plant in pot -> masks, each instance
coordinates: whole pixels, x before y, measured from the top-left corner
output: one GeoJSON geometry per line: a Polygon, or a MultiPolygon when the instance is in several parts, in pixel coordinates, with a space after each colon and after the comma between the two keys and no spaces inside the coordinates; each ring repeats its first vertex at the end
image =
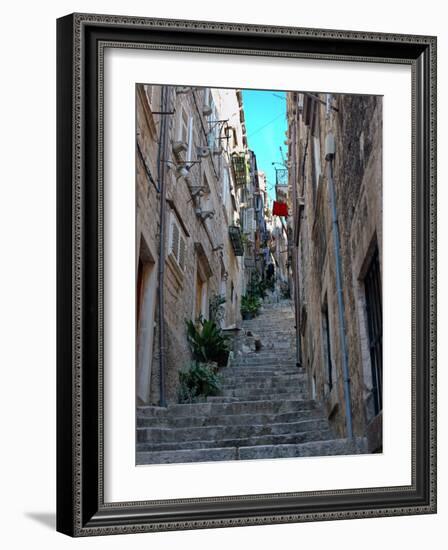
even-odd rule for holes
{"type": "Polygon", "coordinates": [[[197,324],[190,320],[186,321],[187,329],[187,338],[194,359],[199,362],[208,363],[216,362],[220,366],[226,366],[230,348],[230,338],[222,333],[221,329],[214,321],[201,318],[197,324]]]}
{"type": "Polygon", "coordinates": [[[178,403],[192,403],[204,401],[210,396],[219,395],[221,388],[221,378],[216,372],[212,365],[195,361],[193,361],[185,368],[179,372],[178,403]]]}
{"type": "Polygon", "coordinates": [[[241,313],[244,320],[251,319],[257,315],[261,304],[260,300],[256,295],[247,294],[242,296],[241,303],[241,313]]]}

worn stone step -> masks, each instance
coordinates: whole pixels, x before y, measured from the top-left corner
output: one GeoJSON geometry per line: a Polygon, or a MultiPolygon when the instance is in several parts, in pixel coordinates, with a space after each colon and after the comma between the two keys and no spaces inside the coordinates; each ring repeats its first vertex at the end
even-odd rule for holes
{"type": "Polygon", "coordinates": [[[316,431],[314,430],[292,434],[258,435],[243,437],[231,437],[217,440],[213,438],[188,441],[146,441],[137,443],[137,451],[141,452],[171,450],[182,450],[221,447],[250,447],[272,445],[299,444],[316,441],[332,440],[335,437],[331,430],[316,431]]]}
{"type": "Polygon", "coordinates": [[[249,332],[258,334],[262,333],[268,335],[289,336],[295,334],[295,321],[286,319],[262,319],[258,318],[257,320],[248,321],[243,323],[241,327],[241,332],[238,333],[237,338],[246,335],[247,337],[249,332]]]}
{"type": "Polygon", "coordinates": [[[275,391],[268,388],[264,389],[253,389],[253,390],[243,387],[232,389],[223,389],[220,394],[220,397],[233,397],[242,399],[247,401],[250,400],[261,400],[274,399],[279,400],[283,398],[305,398],[307,389],[298,387],[286,387],[282,386],[275,388],[275,391]]]}
{"type": "Polygon", "coordinates": [[[245,365],[238,366],[226,367],[230,370],[224,370],[220,372],[222,378],[233,377],[237,377],[242,380],[246,378],[255,378],[258,380],[281,378],[285,379],[288,377],[302,377],[306,375],[295,366],[286,368],[277,367],[273,369],[263,368],[256,368],[245,365]]]}
{"type": "Polygon", "coordinates": [[[300,399],[288,400],[283,399],[276,401],[270,399],[262,401],[241,401],[233,403],[217,403],[209,402],[189,404],[173,404],[168,407],[142,406],[138,407],[137,411],[137,415],[143,417],[166,417],[189,416],[209,416],[264,413],[265,414],[275,414],[300,411],[315,410],[321,410],[321,404],[313,400],[302,400],[300,399]]]}
{"type": "Polygon", "coordinates": [[[277,389],[289,389],[296,388],[299,390],[306,391],[306,379],[292,378],[286,381],[274,377],[272,378],[262,378],[257,381],[250,381],[233,378],[224,379],[221,388],[223,392],[233,390],[241,390],[243,389],[251,392],[258,390],[269,390],[275,394],[277,389]]]}
{"type": "Polygon", "coordinates": [[[172,442],[191,442],[201,440],[211,440],[220,441],[228,439],[238,439],[259,436],[263,436],[291,434],[297,434],[307,431],[325,431],[328,427],[328,422],[322,419],[300,420],[302,421],[268,424],[244,425],[227,425],[191,427],[151,427],[137,428],[137,442],[165,443],[172,442]]]}
{"type": "Polygon", "coordinates": [[[227,448],[208,448],[204,449],[163,451],[141,452],[136,452],[136,465],[152,464],[183,463],[199,462],[222,461],[231,461],[237,459],[237,450],[233,447],[227,448]]]}
{"type": "Polygon", "coordinates": [[[243,369],[238,367],[234,369],[227,368],[220,371],[220,376],[225,383],[236,382],[234,383],[244,384],[254,382],[262,382],[266,380],[277,380],[281,381],[285,384],[293,383],[296,379],[298,381],[307,380],[306,374],[297,370],[293,370],[290,372],[282,372],[271,375],[266,375],[266,373],[260,372],[247,372],[243,369]]]}
{"type": "Polygon", "coordinates": [[[296,358],[294,353],[290,352],[287,354],[272,353],[274,354],[254,353],[241,353],[237,352],[233,354],[232,365],[243,364],[254,364],[254,366],[264,366],[272,368],[280,366],[288,366],[292,369],[296,364],[296,358]]]}
{"type": "Polygon", "coordinates": [[[226,461],[240,460],[307,457],[337,455],[349,455],[367,453],[367,446],[365,438],[358,438],[352,441],[343,439],[309,442],[298,444],[273,445],[249,447],[204,448],[200,449],[167,451],[137,452],[136,459],[136,464],[190,463],[195,462],[226,461]]]}
{"type": "Polygon", "coordinates": [[[220,370],[219,373],[223,375],[229,374],[230,375],[255,376],[260,376],[270,374],[279,376],[300,375],[306,374],[304,367],[297,367],[296,364],[283,366],[275,365],[263,365],[259,366],[255,365],[242,365],[234,364],[220,370]]]}
{"type": "Polygon", "coordinates": [[[258,354],[256,355],[239,355],[239,354],[234,357],[233,362],[234,365],[244,365],[264,367],[266,368],[285,367],[293,368],[295,364],[296,358],[293,354],[289,354],[286,356],[282,356],[277,354],[267,355],[258,354]]]}
{"type": "Polygon", "coordinates": [[[309,399],[307,391],[292,391],[290,392],[278,392],[272,395],[268,392],[248,393],[241,392],[240,394],[236,394],[227,391],[228,395],[225,394],[217,396],[211,396],[207,398],[207,402],[214,403],[234,403],[252,401],[250,402],[265,401],[271,398],[277,401],[286,400],[296,400],[294,399],[305,400],[309,399]]]}
{"type": "Polygon", "coordinates": [[[228,368],[231,367],[236,368],[241,366],[256,367],[262,370],[290,370],[292,371],[298,368],[294,357],[256,357],[248,355],[245,356],[241,355],[236,355],[231,362],[228,368]]]}
{"type": "Polygon", "coordinates": [[[263,359],[264,361],[268,361],[271,359],[277,362],[280,360],[285,360],[289,358],[294,356],[295,349],[292,347],[289,349],[285,349],[279,350],[262,348],[258,351],[246,351],[244,352],[240,351],[235,354],[235,357],[242,358],[246,358],[263,359]]]}
{"type": "Polygon", "coordinates": [[[265,362],[262,360],[254,361],[256,360],[239,360],[237,361],[232,361],[229,367],[233,368],[246,369],[253,369],[252,373],[253,372],[267,373],[276,374],[280,374],[293,371],[298,372],[298,368],[296,364],[295,360],[291,360],[275,363],[273,361],[265,362]]]}
{"type": "Polygon", "coordinates": [[[308,386],[305,384],[300,384],[296,383],[285,386],[284,384],[267,383],[265,384],[248,384],[243,386],[236,384],[224,384],[221,388],[220,396],[225,397],[237,397],[242,398],[246,397],[248,401],[255,399],[260,400],[260,398],[267,400],[275,396],[277,398],[288,394],[300,396],[303,399],[308,393],[308,386]]]}
{"type": "Polygon", "coordinates": [[[137,427],[189,427],[206,426],[229,425],[246,425],[250,426],[258,424],[272,424],[292,422],[311,419],[324,418],[320,409],[312,409],[298,411],[279,413],[250,413],[240,414],[189,416],[137,416],[137,427]]]}
{"type": "Polygon", "coordinates": [[[239,459],[244,460],[250,459],[277,458],[306,457],[362,454],[368,452],[366,438],[357,438],[353,440],[343,439],[337,439],[322,441],[309,442],[302,444],[286,444],[262,446],[254,446],[239,449],[239,459]]]}
{"type": "Polygon", "coordinates": [[[294,332],[295,321],[294,317],[289,317],[286,315],[279,315],[278,317],[272,316],[267,317],[265,316],[260,316],[251,320],[243,321],[241,328],[242,331],[251,330],[256,327],[267,332],[275,333],[280,332],[294,332]]]}

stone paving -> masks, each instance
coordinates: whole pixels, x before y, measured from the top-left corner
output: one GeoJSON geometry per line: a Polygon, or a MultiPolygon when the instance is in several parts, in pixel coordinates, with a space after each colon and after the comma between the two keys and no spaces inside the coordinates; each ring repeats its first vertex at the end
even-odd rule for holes
{"type": "Polygon", "coordinates": [[[335,455],[367,453],[367,446],[365,438],[357,438],[351,441],[336,438],[319,402],[309,398],[305,371],[296,365],[294,317],[291,300],[275,300],[271,298],[264,305],[260,315],[251,320],[243,321],[241,330],[234,343],[234,348],[228,366],[220,370],[223,382],[221,396],[210,397],[203,403],[170,405],[166,408],[149,406],[139,407],[137,411],[137,464],[177,463],[335,455]]]}

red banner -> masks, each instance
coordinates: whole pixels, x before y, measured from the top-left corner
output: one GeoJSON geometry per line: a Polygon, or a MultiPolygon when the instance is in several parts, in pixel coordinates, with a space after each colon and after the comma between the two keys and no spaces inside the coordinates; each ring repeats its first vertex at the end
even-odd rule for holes
{"type": "Polygon", "coordinates": [[[279,202],[274,200],[273,205],[273,212],[272,210],[273,215],[282,216],[288,217],[288,208],[286,203],[279,202]]]}

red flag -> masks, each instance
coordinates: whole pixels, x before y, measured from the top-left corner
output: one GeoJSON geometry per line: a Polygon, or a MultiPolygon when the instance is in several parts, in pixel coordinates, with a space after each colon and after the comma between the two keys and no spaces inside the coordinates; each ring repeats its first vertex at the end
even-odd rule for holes
{"type": "Polygon", "coordinates": [[[273,215],[282,216],[288,217],[288,209],[287,204],[282,202],[274,201],[273,204],[273,215]]]}

